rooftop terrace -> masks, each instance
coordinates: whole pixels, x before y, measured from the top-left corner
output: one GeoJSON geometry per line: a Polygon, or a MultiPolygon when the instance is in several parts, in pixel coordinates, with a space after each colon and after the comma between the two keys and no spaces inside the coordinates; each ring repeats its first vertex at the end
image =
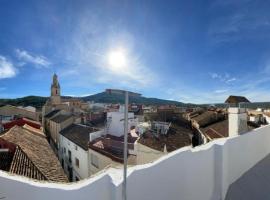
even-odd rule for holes
{"type": "MultiPolygon", "coordinates": [[[[247,189],[254,199],[266,199],[259,195],[266,194],[265,188],[270,182],[268,178],[270,170],[268,166],[269,160],[268,156],[270,152],[270,125],[253,130],[243,135],[231,138],[226,138],[218,139],[196,148],[186,147],[174,151],[152,163],[128,168],[127,191],[127,196],[128,200],[146,199],[165,200],[164,199],[177,200],[181,199],[186,200],[209,200],[226,199],[226,194],[228,199],[233,194],[233,190],[242,195],[247,189]],[[254,168],[260,169],[260,174],[253,176],[252,174],[247,176],[254,168]],[[253,185],[260,179],[266,184],[262,187],[253,185]],[[264,157],[266,160],[266,164],[260,164],[264,162],[264,157]]],[[[54,199],[63,199],[67,200],[82,199],[117,200],[121,200],[122,180],[122,170],[111,168],[89,179],[73,184],[63,184],[34,182],[26,178],[0,171],[0,182],[1,186],[0,191],[1,197],[14,200],[29,199],[41,200],[54,199]]]]}

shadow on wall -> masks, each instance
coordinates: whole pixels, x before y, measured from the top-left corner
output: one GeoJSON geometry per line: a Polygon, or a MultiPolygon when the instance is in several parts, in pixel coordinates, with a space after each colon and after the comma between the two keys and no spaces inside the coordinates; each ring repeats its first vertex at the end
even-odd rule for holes
{"type": "Polygon", "coordinates": [[[0,199],[5,199],[6,197],[5,198],[1,192],[0,194],[0,199]]]}

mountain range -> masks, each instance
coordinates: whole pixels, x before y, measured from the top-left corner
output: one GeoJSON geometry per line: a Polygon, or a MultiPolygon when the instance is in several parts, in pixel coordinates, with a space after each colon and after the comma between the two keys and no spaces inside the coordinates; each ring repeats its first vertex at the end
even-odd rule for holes
{"type": "MultiPolygon", "coordinates": [[[[16,106],[33,106],[39,108],[41,108],[45,103],[49,97],[33,96],[26,96],[26,97],[11,99],[0,99],[0,106],[8,104],[16,106]]],[[[81,97],[76,97],[64,96],[61,98],[76,98],[80,99],[84,101],[92,101],[102,103],[124,103],[124,95],[118,94],[109,94],[105,92],[101,92],[103,93],[99,93],[92,95],[81,97]]],[[[192,105],[190,104],[186,104],[181,102],[169,100],[160,99],[156,98],[150,98],[141,96],[135,97],[131,96],[130,98],[129,96],[129,102],[132,103],[148,105],[174,105],[181,106],[186,105],[192,105]]]]}

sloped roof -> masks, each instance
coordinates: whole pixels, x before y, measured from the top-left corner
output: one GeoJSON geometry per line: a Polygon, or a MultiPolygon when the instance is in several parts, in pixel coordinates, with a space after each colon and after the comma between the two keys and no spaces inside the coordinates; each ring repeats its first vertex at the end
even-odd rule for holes
{"type": "Polygon", "coordinates": [[[204,127],[208,125],[219,121],[225,119],[225,117],[224,113],[220,113],[213,111],[207,111],[197,116],[192,119],[193,120],[197,122],[197,125],[198,123],[200,127],[204,127]]]}
{"type": "Polygon", "coordinates": [[[208,138],[213,139],[225,137],[228,137],[229,133],[228,127],[228,119],[224,119],[226,120],[219,121],[209,125],[207,127],[203,128],[201,128],[202,131],[208,138]]]}
{"type": "Polygon", "coordinates": [[[12,162],[10,167],[9,172],[19,175],[24,176],[35,179],[40,180],[49,180],[42,173],[29,158],[21,149],[18,145],[16,148],[16,149],[15,153],[13,157],[12,162]]]}
{"type": "MultiPolygon", "coordinates": [[[[124,151],[123,153],[124,145],[124,137],[119,137],[108,134],[107,135],[97,138],[89,143],[89,148],[110,158],[114,161],[118,162],[123,163],[124,151]]],[[[134,144],[137,138],[133,138],[129,133],[128,138],[128,149],[134,149],[134,144]]],[[[133,158],[134,160],[134,155],[129,154],[128,157],[128,162],[130,162],[133,158]]]]}
{"type": "Polygon", "coordinates": [[[68,114],[60,114],[56,116],[52,118],[51,117],[51,121],[53,121],[57,123],[61,123],[72,117],[72,115],[68,114]]]}
{"type": "Polygon", "coordinates": [[[230,95],[232,96],[229,96],[225,102],[226,103],[234,104],[241,103],[245,103],[243,102],[250,103],[250,102],[246,97],[242,96],[236,96],[230,95]]]}
{"type": "Polygon", "coordinates": [[[21,158],[27,159],[23,156],[27,156],[27,158],[35,167],[23,164],[20,159],[14,164],[14,168],[13,170],[15,173],[19,171],[24,174],[21,170],[33,170],[38,169],[39,171],[47,180],[55,182],[68,182],[67,176],[65,174],[56,156],[51,148],[48,143],[46,137],[39,134],[27,130],[21,127],[15,126],[0,137],[3,139],[14,144],[20,148],[17,153],[21,158]],[[17,165],[20,168],[16,168],[17,165]]]}
{"type": "Polygon", "coordinates": [[[164,147],[166,144],[167,151],[170,152],[183,147],[191,145],[191,140],[192,130],[178,125],[174,123],[172,123],[167,133],[167,136],[163,135],[159,135],[159,137],[155,136],[151,131],[149,131],[145,133],[139,138],[138,143],[142,144],[156,150],[163,152],[164,151],[164,147]]]}
{"type": "MultiPolygon", "coordinates": [[[[215,139],[219,138],[228,137],[229,135],[229,124],[228,119],[223,119],[225,120],[218,121],[208,125],[205,127],[200,129],[203,133],[204,135],[210,139],[215,139]]],[[[259,127],[251,123],[247,121],[247,131],[249,131],[253,129],[259,127]]]]}
{"type": "Polygon", "coordinates": [[[89,133],[90,135],[90,133],[98,131],[98,129],[92,127],[76,124],[72,124],[70,125],[61,131],[60,132],[61,136],[62,135],[72,142],[76,144],[82,148],[87,151],[88,149],[88,143],[90,139],[89,133]]]}
{"type": "Polygon", "coordinates": [[[54,116],[56,114],[62,110],[59,109],[55,109],[57,110],[54,110],[48,113],[43,117],[47,118],[50,118],[54,116]]]}
{"type": "Polygon", "coordinates": [[[12,120],[14,121],[8,122],[3,124],[4,129],[9,129],[16,125],[19,126],[24,126],[26,124],[34,128],[39,129],[40,129],[41,125],[39,122],[27,119],[28,118],[19,118],[21,119],[12,120]]]}

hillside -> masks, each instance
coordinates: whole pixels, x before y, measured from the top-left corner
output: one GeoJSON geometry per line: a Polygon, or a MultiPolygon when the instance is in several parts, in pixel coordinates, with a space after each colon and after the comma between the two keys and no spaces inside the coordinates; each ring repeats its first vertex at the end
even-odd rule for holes
{"type": "MultiPolygon", "coordinates": [[[[105,92],[101,92],[103,93],[97,93],[97,94],[84,97],[80,98],[83,99],[85,101],[91,101],[105,103],[124,103],[124,95],[114,94],[109,94],[105,92]]],[[[182,105],[184,104],[180,102],[167,100],[155,98],[149,98],[141,96],[137,97],[129,97],[129,102],[131,103],[135,103],[149,105],[163,105],[168,104],[172,105],[173,104],[178,105],[182,105]]]]}
{"type": "MultiPolygon", "coordinates": [[[[27,96],[25,97],[13,99],[0,99],[0,106],[8,104],[16,106],[33,106],[39,108],[41,108],[45,103],[48,98],[49,97],[33,96],[27,96]]],[[[103,93],[98,93],[93,95],[82,97],[75,97],[86,101],[91,101],[103,103],[124,103],[124,95],[114,94],[109,94],[105,92],[101,92],[103,93]]],[[[180,102],[161,99],[155,98],[149,98],[141,96],[139,97],[130,97],[129,99],[130,103],[135,103],[147,105],[166,105],[170,104],[170,105],[174,104],[179,106],[183,105],[187,105],[185,104],[180,102]]],[[[63,97],[66,98],[71,98],[69,97],[63,97]]]]}
{"type": "Polygon", "coordinates": [[[0,99],[0,106],[10,104],[8,105],[21,106],[33,106],[37,108],[41,108],[45,103],[48,98],[47,97],[35,96],[26,96],[26,97],[11,99],[0,99]]]}

